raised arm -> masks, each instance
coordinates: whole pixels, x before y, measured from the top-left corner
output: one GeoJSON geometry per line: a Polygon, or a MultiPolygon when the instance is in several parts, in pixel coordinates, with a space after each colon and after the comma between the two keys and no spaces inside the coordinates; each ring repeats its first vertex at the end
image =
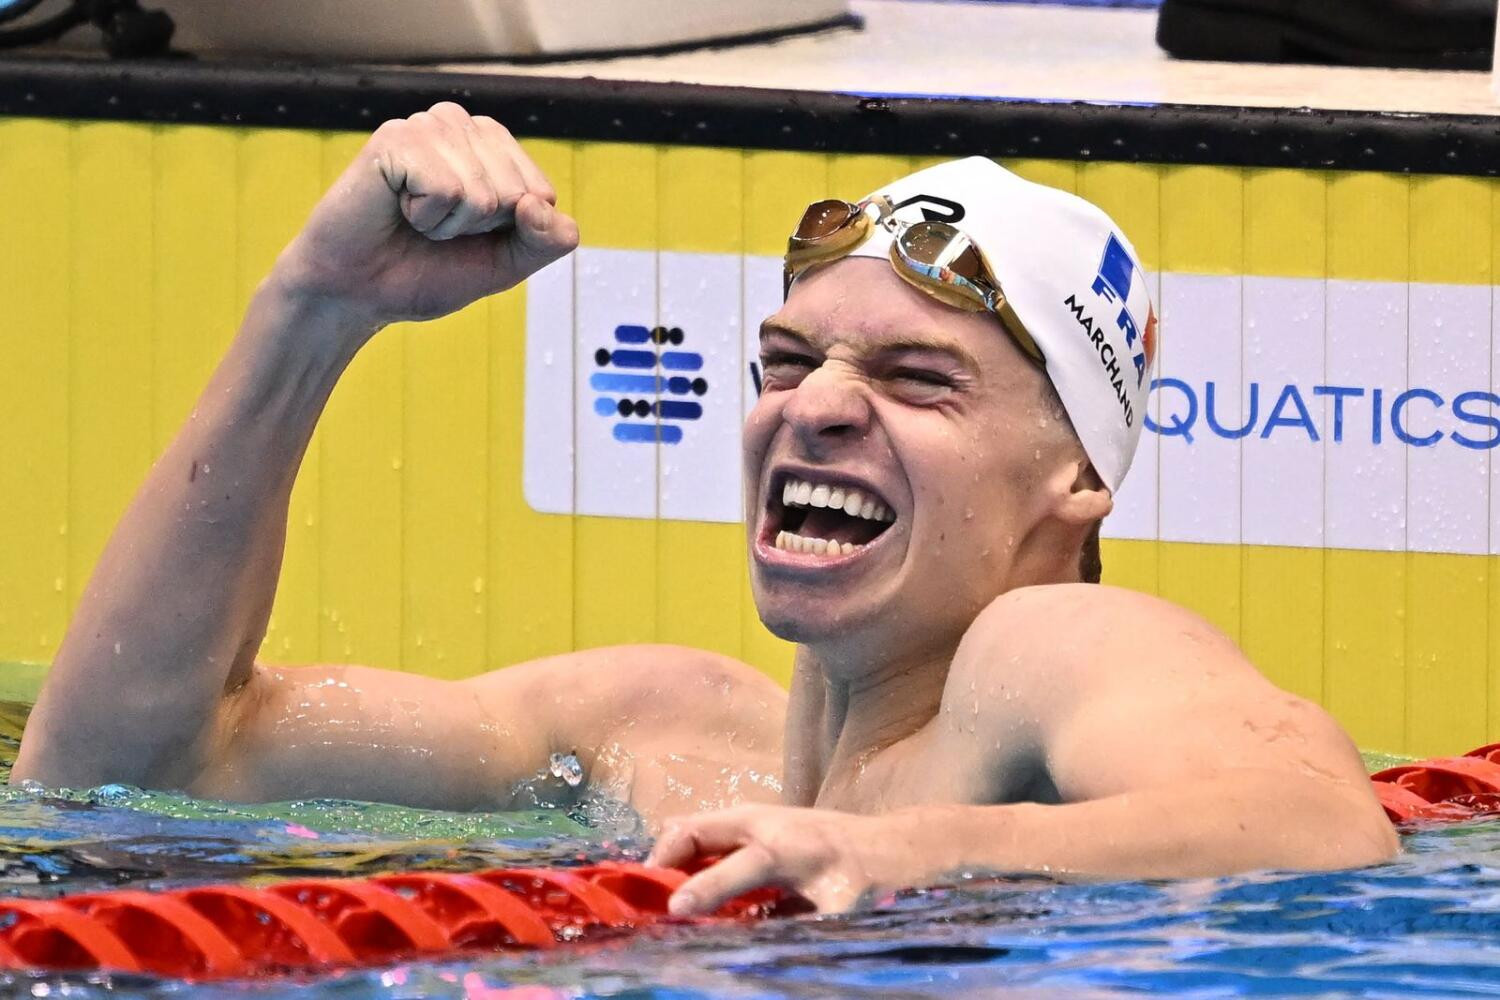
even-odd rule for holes
{"type": "Polygon", "coordinates": [[[281,563],[289,496],[299,463],[332,388],[356,352],[381,327],[393,321],[438,317],[517,283],[577,245],[577,226],[557,209],[550,185],[503,126],[444,103],[426,112],[382,125],[317,207],[252,300],[240,332],[181,431],[155,464],[99,559],[29,721],[12,777],[78,787],[108,781],[193,788],[242,731],[247,713],[276,702],[276,676],[257,670],[253,661],[265,631],[281,563]]]}

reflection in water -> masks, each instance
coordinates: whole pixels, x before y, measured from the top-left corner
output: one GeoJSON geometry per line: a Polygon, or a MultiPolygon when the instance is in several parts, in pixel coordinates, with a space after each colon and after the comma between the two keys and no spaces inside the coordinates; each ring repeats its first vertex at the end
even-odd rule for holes
{"type": "MultiPolygon", "coordinates": [[[[478,956],[447,963],[426,961],[297,981],[270,981],[195,988],[194,996],[443,996],[521,1000],[587,997],[910,997],[1339,996],[1398,997],[1496,996],[1500,973],[1500,822],[1484,822],[1409,835],[1403,860],[1377,869],[1324,875],[1262,875],[1224,879],[1067,885],[1030,877],[903,895],[880,910],[843,918],[654,927],[631,937],[551,953],[478,956]]],[[[0,789],[0,887],[10,894],[47,895],[132,882],[149,886],[283,873],[346,874],[415,867],[457,869],[642,855],[634,817],[606,801],[508,814],[461,814],[329,801],[244,806],[108,785],[91,791],[0,789]]],[[[139,976],[55,976],[0,978],[0,992],[181,995],[183,985],[139,976]]],[[[0,702],[0,765],[8,775],[28,706],[0,702]]]]}

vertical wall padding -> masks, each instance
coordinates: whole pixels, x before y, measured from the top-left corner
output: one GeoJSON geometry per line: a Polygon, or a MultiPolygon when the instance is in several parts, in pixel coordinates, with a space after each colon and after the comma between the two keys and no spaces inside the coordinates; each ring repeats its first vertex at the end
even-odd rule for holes
{"type": "MultiPolygon", "coordinates": [[[[1163,280],[1158,307],[1163,327],[1157,372],[1182,376],[1208,367],[1211,355],[1227,359],[1240,348],[1227,333],[1240,327],[1242,303],[1232,294],[1244,271],[1243,172],[1238,168],[1188,166],[1162,168],[1160,207],[1163,280]],[[1175,313],[1193,316],[1193,327],[1180,336],[1172,332],[1175,313]]],[[[1161,595],[1206,616],[1236,640],[1241,640],[1241,591],[1242,552],[1239,545],[1240,479],[1239,441],[1200,433],[1197,445],[1176,437],[1161,443],[1158,504],[1163,538],[1177,543],[1162,548],[1159,570],[1161,595]],[[1181,466],[1187,463],[1212,462],[1217,473],[1213,492],[1182,488],[1181,466]],[[1211,536],[1233,544],[1206,544],[1199,539],[1211,536]]],[[[1237,378],[1221,386],[1219,418],[1223,424],[1237,426],[1245,413],[1237,378]]],[[[1238,367],[1230,358],[1226,370],[1235,372],[1238,367]]]]}
{"type": "Polygon", "coordinates": [[[49,661],[62,635],[74,593],[70,557],[72,523],[69,482],[72,322],[73,127],[61,122],[0,119],[0,187],[17,195],[9,198],[0,232],[0,374],[0,637],[0,659],[49,661]]]}
{"type": "MultiPolygon", "coordinates": [[[[1368,436],[1361,433],[1349,446],[1329,455],[1329,491],[1325,499],[1325,672],[1324,701],[1362,746],[1406,749],[1405,721],[1407,689],[1404,673],[1406,639],[1404,538],[1389,538],[1390,550],[1346,548],[1346,538],[1354,537],[1355,498],[1336,488],[1340,471],[1361,490],[1378,493],[1392,504],[1405,505],[1405,454],[1400,452],[1377,453],[1365,446],[1368,436]]],[[[1328,184],[1328,347],[1324,377],[1333,385],[1380,379],[1404,385],[1407,379],[1406,356],[1389,349],[1388,328],[1406,328],[1406,283],[1412,279],[1409,263],[1409,178],[1373,174],[1335,174],[1328,184]],[[1345,324],[1365,329],[1368,337],[1335,336],[1345,324]],[[1367,282],[1387,282],[1384,294],[1374,294],[1367,282]]]]}
{"type": "MultiPolygon", "coordinates": [[[[318,467],[319,658],[340,663],[403,664],[403,642],[405,442],[402,437],[406,410],[405,361],[413,336],[393,330],[373,339],[356,357],[332,395],[319,429],[318,467]]],[[[331,185],[363,144],[363,136],[339,135],[324,138],[319,168],[324,185],[331,185]]],[[[472,596],[461,605],[472,615],[472,596]]]]}
{"type": "MultiPolygon", "coordinates": [[[[240,135],[237,261],[240,311],[271,267],[277,255],[303,223],[323,189],[323,137],[311,131],[253,129],[240,135]]],[[[303,662],[320,659],[319,595],[321,560],[319,552],[322,432],[320,428],[309,445],[291,497],[280,586],[270,619],[263,651],[269,659],[284,662],[303,662]]],[[[213,254],[222,248],[200,242],[199,253],[213,254]]],[[[148,126],[129,126],[147,134],[148,126]]]]}
{"type": "MultiPolygon", "coordinates": [[[[653,641],[659,624],[659,523],[654,519],[655,503],[650,502],[651,517],[626,519],[579,516],[575,526],[574,573],[575,577],[574,638],[579,647],[653,641]]],[[[592,248],[657,249],[660,238],[659,180],[661,151],[651,146],[582,144],[574,154],[574,213],[592,248]]],[[[574,303],[578,313],[575,329],[580,338],[603,336],[625,310],[633,322],[653,328],[657,323],[657,275],[654,263],[647,273],[614,273],[601,277],[612,301],[587,300],[574,303]]],[[[629,481],[600,484],[600,488],[644,490],[653,497],[660,470],[656,447],[650,446],[652,455],[625,474],[629,481]]],[[[575,262],[575,270],[607,270],[606,262],[583,255],[575,262]]]]}
{"type": "MultiPolygon", "coordinates": [[[[738,294],[743,286],[744,179],[738,150],[665,148],[657,154],[658,298],[662,316],[702,315],[705,319],[691,343],[701,351],[726,351],[743,364],[742,310],[739,294],[720,302],[716,294],[703,302],[697,271],[709,267],[733,279],[723,284],[738,294]]],[[[745,533],[740,525],[690,520],[661,520],[657,528],[657,640],[708,649],[738,658],[742,655],[739,596],[742,577],[747,574],[745,533]]],[[[660,505],[669,506],[676,494],[688,494],[695,485],[683,479],[696,473],[692,468],[675,464],[673,450],[659,446],[657,491],[660,505]]],[[[730,476],[740,467],[736,455],[726,453],[719,467],[730,476]]],[[[736,412],[744,408],[736,393],[731,406],[736,412]]]]}
{"type": "MultiPolygon", "coordinates": [[[[1244,259],[1242,375],[1245,380],[1274,385],[1323,376],[1326,370],[1326,176],[1319,173],[1248,169],[1243,181],[1244,259]],[[1263,275],[1308,279],[1293,286],[1258,279],[1263,275]]],[[[1242,521],[1241,642],[1252,660],[1262,664],[1273,681],[1313,701],[1323,698],[1322,657],[1316,653],[1324,648],[1324,547],[1287,545],[1265,498],[1271,492],[1298,488],[1297,506],[1312,523],[1315,538],[1324,516],[1323,455],[1267,439],[1265,445],[1242,456],[1242,521]],[[1282,473],[1291,464],[1300,464],[1296,487],[1289,487],[1282,473]]]]}
{"type": "MultiPolygon", "coordinates": [[[[514,663],[575,649],[576,518],[538,514],[524,500],[520,471],[523,464],[522,402],[525,394],[525,331],[526,287],[522,285],[490,300],[490,391],[488,425],[491,451],[487,597],[490,611],[488,667],[514,663]]],[[[568,143],[540,140],[527,142],[526,149],[557,190],[560,205],[570,210],[576,205],[574,147],[568,143]]],[[[559,352],[572,351],[569,331],[559,331],[559,352]]]]}
{"type": "MultiPolygon", "coordinates": [[[[1463,450],[1460,459],[1440,461],[1433,447],[1408,449],[1407,481],[1406,630],[1406,745],[1427,748],[1486,742],[1488,680],[1476,666],[1485,663],[1488,646],[1489,558],[1483,555],[1455,554],[1434,557],[1433,550],[1483,551],[1488,542],[1491,450],[1463,450]]],[[[1493,322],[1490,256],[1481,249],[1492,246],[1491,180],[1453,177],[1413,177],[1409,183],[1410,285],[1407,330],[1408,385],[1440,389],[1446,397],[1473,383],[1492,385],[1491,359],[1493,322]],[[1432,285],[1454,286],[1436,295],[1432,285]]]]}

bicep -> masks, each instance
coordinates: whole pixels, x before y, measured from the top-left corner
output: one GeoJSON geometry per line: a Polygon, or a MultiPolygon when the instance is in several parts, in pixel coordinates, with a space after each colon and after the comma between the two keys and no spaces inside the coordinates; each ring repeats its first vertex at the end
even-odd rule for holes
{"type": "Polygon", "coordinates": [[[1259,771],[1365,789],[1368,783],[1362,762],[1351,740],[1324,710],[1267,682],[1247,664],[1228,664],[1229,677],[1196,675],[1190,667],[1156,672],[1142,683],[1102,686],[1048,732],[1046,753],[1054,782],[1067,800],[1085,800],[1236,772],[1259,771]]]}
{"type": "Polygon", "coordinates": [[[245,684],[227,699],[203,757],[208,763],[189,789],[197,794],[245,800],[340,797],[440,808],[507,808],[518,783],[545,775],[552,752],[576,753],[590,782],[631,802],[650,793],[656,771],[693,770],[695,760],[717,775],[735,761],[757,774],[778,772],[784,696],[778,687],[745,665],[697,651],[661,646],[629,646],[575,652],[513,666],[459,682],[360,667],[254,668],[245,684]]]}
{"type": "MultiPolygon", "coordinates": [[[[514,783],[536,766],[540,740],[533,720],[519,710],[506,719],[492,717],[479,689],[472,683],[356,666],[275,667],[256,665],[243,685],[225,701],[204,753],[205,765],[190,790],[199,795],[258,801],[311,797],[340,797],[434,808],[460,809],[503,806],[514,783]]],[[[504,698],[508,684],[502,670],[489,679],[489,698],[504,698]]]]}

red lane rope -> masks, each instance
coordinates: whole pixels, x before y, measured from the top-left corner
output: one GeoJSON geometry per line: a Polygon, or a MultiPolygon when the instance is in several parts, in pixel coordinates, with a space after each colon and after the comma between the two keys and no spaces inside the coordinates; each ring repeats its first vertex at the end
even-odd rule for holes
{"type": "Polygon", "coordinates": [[[43,900],[15,898],[0,904],[0,921],[4,926],[0,939],[5,948],[7,961],[13,956],[20,962],[14,968],[73,969],[107,969],[129,972],[139,972],[141,967],[131,950],[109,929],[60,903],[43,900]]]}
{"type": "Polygon", "coordinates": [[[1477,748],[1462,756],[1435,758],[1392,767],[1371,776],[1377,794],[1390,820],[1399,825],[1416,823],[1464,821],[1500,812],[1500,742],[1477,748]]]}
{"type": "MultiPolygon", "coordinates": [[[[666,919],[669,895],[689,877],[687,872],[618,863],[571,869],[502,869],[466,873],[408,872],[347,879],[315,878],[289,880],[263,887],[218,884],[159,891],[115,890],[49,900],[0,897],[0,970],[147,972],[197,981],[327,969],[393,961],[408,957],[513,949],[544,949],[603,930],[639,927],[666,919]]],[[[1500,812],[1500,746],[1497,742],[1462,755],[1404,764],[1371,775],[1374,788],[1390,820],[1398,825],[1460,821],[1500,812]]],[[[807,910],[805,902],[773,890],[757,890],[725,905],[717,916],[736,919],[807,910]]],[[[698,858],[694,871],[710,861],[698,858]]]]}
{"type": "MultiPolygon", "coordinates": [[[[467,873],[407,872],[348,879],[312,878],[290,880],[262,887],[218,884],[149,892],[126,889],[47,900],[0,897],[0,968],[16,970],[145,972],[200,981],[384,963],[410,957],[512,949],[544,949],[603,930],[639,927],[666,919],[668,897],[688,876],[685,872],[618,863],[571,869],[504,869],[467,873]]],[[[727,904],[720,915],[740,919],[769,913],[781,899],[780,894],[761,891],[727,904]]]]}

